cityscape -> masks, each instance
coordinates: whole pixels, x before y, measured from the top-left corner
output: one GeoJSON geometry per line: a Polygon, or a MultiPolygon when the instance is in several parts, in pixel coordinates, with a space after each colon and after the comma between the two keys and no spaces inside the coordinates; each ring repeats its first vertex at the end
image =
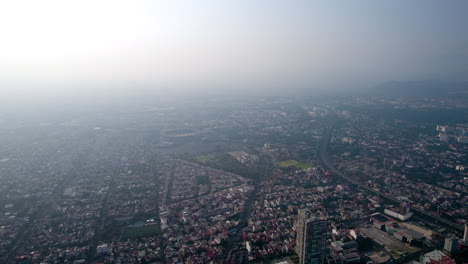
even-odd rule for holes
{"type": "Polygon", "coordinates": [[[0,2],[0,264],[468,264],[468,0],[370,0],[348,1],[318,0],[196,0],[17,0],[0,2]]]}
{"type": "Polygon", "coordinates": [[[397,263],[418,262],[422,259],[449,259],[443,264],[467,259],[467,176],[466,165],[468,124],[465,99],[449,98],[434,103],[431,99],[357,97],[353,99],[315,100],[287,98],[224,99],[192,101],[192,105],[138,106],[128,111],[111,110],[99,116],[82,114],[70,120],[62,119],[29,123],[2,119],[0,238],[2,262],[9,263],[397,263]],[[442,120],[421,118],[437,110],[442,120]]]}

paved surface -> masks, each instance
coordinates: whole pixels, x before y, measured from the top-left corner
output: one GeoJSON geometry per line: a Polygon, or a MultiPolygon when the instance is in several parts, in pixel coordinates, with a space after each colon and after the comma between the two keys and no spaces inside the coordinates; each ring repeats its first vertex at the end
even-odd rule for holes
{"type": "Polygon", "coordinates": [[[365,255],[370,258],[373,261],[377,263],[383,263],[387,261],[391,258],[389,254],[388,254],[383,251],[380,251],[376,252],[372,252],[365,255]]]}
{"type": "MultiPolygon", "coordinates": [[[[403,252],[412,253],[413,253],[417,251],[419,249],[408,246],[405,244],[396,239],[391,235],[387,233],[377,229],[374,227],[361,227],[360,230],[372,239],[378,243],[390,249],[390,251],[405,253],[403,252]]],[[[398,258],[398,255],[393,256],[398,258]]]]}

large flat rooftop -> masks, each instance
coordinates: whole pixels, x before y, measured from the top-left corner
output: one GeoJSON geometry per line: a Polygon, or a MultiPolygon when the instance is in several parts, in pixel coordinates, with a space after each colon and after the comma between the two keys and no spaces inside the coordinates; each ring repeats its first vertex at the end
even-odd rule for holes
{"type": "Polygon", "coordinates": [[[419,251],[419,249],[414,247],[409,246],[396,239],[391,235],[372,226],[363,226],[359,228],[363,233],[376,242],[381,245],[387,248],[390,252],[394,258],[399,258],[399,254],[404,253],[413,253],[419,251]]]}

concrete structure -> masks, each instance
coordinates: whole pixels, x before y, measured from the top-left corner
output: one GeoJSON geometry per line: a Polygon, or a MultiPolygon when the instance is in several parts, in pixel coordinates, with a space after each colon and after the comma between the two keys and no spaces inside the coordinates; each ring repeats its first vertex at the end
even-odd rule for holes
{"type": "Polygon", "coordinates": [[[441,132],[445,132],[443,133],[447,132],[450,132],[450,128],[446,125],[437,125],[436,130],[436,131],[441,132]]]}
{"type": "Polygon", "coordinates": [[[422,256],[421,255],[420,263],[423,264],[453,264],[457,263],[452,259],[440,251],[438,250],[434,250],[422,256]]]}
{"type": "Polygon", "coordinates": [[[403,242],[407,243],[422,242],[423,238],[424,240],[424,235],[414,230],[404,228],[400,228],[394,232],[393,235],[395,238],[403,242]]]}
{"type": "Polygon", "coordinates": [[[310,211],[306,209],[301,209],[298,214],[298,220],[296,226],[297,235],[296,240],[296,252],[300,259],[300,264],[321,264],[325,262],[326,244],[326,239],[329,235],[328,226],[328,221],[324,218],[312,215],[310,211]]]}
{"type": "Polygon", "coordinates": [[[450,253],[451,253],[457,250],[458,248],[458,239],[456,237],[452,236],[451,237],[447,237],[445,240],[444,246],[444,250],[450,253]]]}
{"type": "Polygon", "coordinates": [[[464,244],[468,244],[468,226],[466,223],[464,226],[464,231],[463,242],[464,244]]]}
{"type": "Polygon", "coordinates": [[[102,245],[98,245],[96,249],[96,253],[99,254],[105,254],[109,252],[109,249],[108,244],[100,244],[102,245]]]}
{"type": "Polygon", "coordinates": [[[343,264],[358,263],[360,262],[360,255],[358,249],[358,245],[356,241],[351,241],[345,242],[339,241],[335,241],[331,243],[331,247],[329,259],[329,263],[343,264]]]}
{"type": "Polygon", "coordinates": [[[246,246],[247,251],[250,253],[252,252],[252,248],[251,245],[249,241],[247,241],[245,246],[246,246]]]}
{"type": "Polygon", "coordinates": [[[408,212],[403,214],[399,212],[394,211],[390,209],[385,209],[384,212],[386,214],[393,217],[398,219],[402,221],[408,220],[413,214],[412,212],[408,212]]]}
{"type": "Polygon", "coordinates": [[[283,258],[278,260],[274,260],[269,263],[273,264],[294,264],[294,263],[290,258],[286,257],[287,258],[283,258]]]}

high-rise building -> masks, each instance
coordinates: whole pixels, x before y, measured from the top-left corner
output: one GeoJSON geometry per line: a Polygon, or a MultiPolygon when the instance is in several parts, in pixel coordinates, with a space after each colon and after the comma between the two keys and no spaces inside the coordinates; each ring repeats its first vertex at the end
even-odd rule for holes
{"type": "Polygon", "coordinates": [[[457,250],[458,246],[458,239],[456,237],[452,236],[445,238],[444,248],[447,252],[452,253],[457,250]]]}
{"type": "Polygon", "coordinates": [[[296,252],[298,255],[300,260],[300,264],[322,264],[325,262],[326,246],[326,240],[329,234],[328,227],[328,222],[324,217],[314,216],[308,209],[301,209],[298,214],[298,220],[296,224],[296,229],[297,233],[296,240],[296,252]]]}
{"type": "Polygon", "coordinates": [[[463,243],[468,244],[468,225],[466,224],[463,226],[465,227],[464,230],[463,243]]]}

